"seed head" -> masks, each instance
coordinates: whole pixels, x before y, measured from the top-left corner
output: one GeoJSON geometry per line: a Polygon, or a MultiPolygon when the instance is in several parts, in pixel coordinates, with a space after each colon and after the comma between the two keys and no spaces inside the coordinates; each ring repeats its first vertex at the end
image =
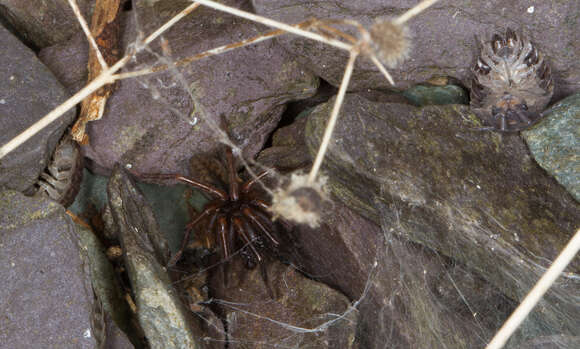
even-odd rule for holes
{"type": "Polygon", "coordinates": [[[325,177],[319,178],[317,182],[310,184],[308,182],[308,175],[300,174],[292,174],[290,184],[285,188],[280,188],[274,193],[271,208],[275,219],[280,216],[286,219],[299,223],[304,223],[308,225],[312,228],[317,228],[320,223],[320,212],[324,204],[327,200],[323,190],[326,181],[325,177]]]}
{"type": "Polygon", "coordinates": [[[410,52],[410,32],[404,24],[400,25],[395,23],[390,19],[385,18],[381,18],[376,20],[370,29],[371,43],[371,47],[377,57],[389,68],[394,68],[408,57],[410,52]]]}

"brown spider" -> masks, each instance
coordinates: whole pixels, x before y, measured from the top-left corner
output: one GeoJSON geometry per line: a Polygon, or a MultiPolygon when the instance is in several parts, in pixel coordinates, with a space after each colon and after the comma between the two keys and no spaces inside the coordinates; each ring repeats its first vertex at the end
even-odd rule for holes
{"type": "Polygon", "coordinates": [[[235,168],[232,150],[228,146],[226,153],[229,187],[228,192],[197,180],[177,174],[158,174],[140,175],[141,178],[164,180],[176,180],[188,184],[209,194],[215,198],[205,205],[202,212],[192,221],[187,224],[181,246],[169,262],[167,266],[174,266],[180,259],[188,243],[190,234],[194,227],[206,218],[210,218],[206,233],[215,234],[216,240],[219,239],[222,257],[227,261],[235,250],[241,250],[241,254],[244,259],[247,268],[252,268],[264,259],[258,250],[264,243],[264,237],[276,247],[281,243],[273,236],[273,226],[268,209],[268,204],[263,200],[251,194],[252,188],[258,181],[268,174],[268,171],[261,172],[256,177],[242,183],[235,168]]]}

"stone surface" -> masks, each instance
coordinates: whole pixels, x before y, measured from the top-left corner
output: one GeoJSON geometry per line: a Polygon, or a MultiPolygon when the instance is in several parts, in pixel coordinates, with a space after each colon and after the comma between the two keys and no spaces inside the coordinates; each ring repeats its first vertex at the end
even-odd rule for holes
{"type": "Polygon", "coordinates": [[[553,106],[547,114],[546,118],[533,128],[522,133],[532,154],[537,162],[541,166],[561,184],[580,202],[580,93],[564,99],[553,106]]]}
{"type": "MultiPolygon", "coordinates": [[[[449,105],[418,108],[401,104],[371,102],[357,95],[347,95],[323,168],[330,179],[330,190],[346,205],[381,225],[383,230],[413,241],[464,264],[481,275],[512,299],[520,300],[533,285],[567,242],[580,223],[580,208],[570,195],[533,162],[523,141],[517,136],[477,131],[478,124],[466,106],[449,105]]],[[[541,321],[562,332],[574,331],[579,326],[578,305],[570,300],[577,296],[579,287],[573,276],[563,283],[555,285],[535,313],[541,321]],[[562,321],[562,314],[567,314],[567,321],[562,321]]],[[[312,155],[316,151],[332,104],[333,100],[313,111],[306,128],[307,144],[312,155]]],[[[573,275],[580,271],[580,264],[575,259],[567,270],[573,275]]]]}
{"type": "MultiPolygon", "coordinates": [[[[376,224],[349,209],[334,198],[332,209],[323,212],[322,225],[318,230],[299,225],[290,233],[293,244],[283,246],[282,256],[307,274],[343,292],[358,310],[357,344],[364,348],[383,348],[387,344],[392,347],[405,348],[451,347],[462,348],[482,347],[513,309],[513,303],[496,288],[472,270],[458,263],[384,231],[376,224]]],[[[304,167],[304,157],[310,158],[304,139],[305,123],[308,119],[304,117],[275,133],[272,147],[264,150],[258,160],[267,164],[285,164],[286,171],[304,167]]]]}
{"type": "Polygon", "coordinates": [[[92,288],[96,298],[100,304],[99,312],[104,314],[103,319],[105,323],[103,327],[104,342],[111,344],[110,348],[123,348],[128,347],[131,343],[126,334],[130,336],[137,347],[139,347],[140,329],[136,328],[131,320],[132,313],[124,297],[123,291],[118,278],[111,263],[106,257],[104,247],[91,229],[85,227],[77,226],[77,234],[81,250],[84,254],[86,264],[89,266],[92,288]]]}
{"type": "Polygon", "coordinates": [[[233,258],[228,263],[229,276],[225,287],[221,272],[214,273],[212,281],[212,301],[226,320],[228,332],[229,348],[245,348],[249,345],[253,348],[290,347],[337,348],[357,348],[354,342],[357,323],[357,310],[351,307],[347,298],[338,292],[321,283],[316,282],[301,275],[296,269],[273,260],[263,262],[268,282],[264,281],[260,267],[248,271],[240,258],[233,258]]]}
{"type": "Polygon", "coordinates": [[[55,347],[96,348],[96,343],[92,333],[91,322],[93,298],[88,268],[81,256],[77,242],[76,228],[61,206],[48,199],[38,199],[26,197],[17,192],[6,190],[0,193],[0,262],[3,266],[0,270],[0,277],[3,285],[0,289],[0,299],[2,303],[0,342],[5,348],[48,348],[55,347]]]}
{"type": "Polygon", "coordinates": [[[50,46],[46,47],[39,51],[38,57],[50,70],[72,95],[80,90],[87,83],[88,70],[87,66],[88,58],[88,49],[89,45],[83,32],[79,32],[66,41],[50,46]]]}
{"type": "MultiPolygon", "coordinates": [[[[467,84],[470,73],[470,67],[475,61],[478,50],[476,37],[489,38],[491,33],[510,27],[527,32],[539,48],[548,58],[555,76],[555,101],[577,90],[580,79],[580,62],[576,59],[580,54],[580,33],[576,30],[580,3],[573,1],[548,1],[532,4],[524,0],[497,0],[481,2],[468,2],[457,0],[439,1],[430,9],[407,22],[412,35],[410,58],[398,67],[390,70],[398,88],[405,88],[413,84],[426,80],[435,75],[446,75],[454,77],[467,84]]],[[[397,17],[418,2],[413,0],[407,0],[387,3],[382,0],[333,1],[315,0],[252,0],[258,14],[288,23],[297,23],[312,17],[323,19],[355,19],[368,28],[376,17],[397,17]]],[[[347,54],[322,44],[288,35],[278,40],[302,63],[316,74],[336,86],[340,82],[347,59],[347,54]]],[[[387,81],[369,61],[360,58],[350,85],[350,89],[389,87],[387,81]]]]}
{"type": "MultiPolygon", "coordinates": [[[[93,161],[94,168],[107,173],[117,162],[131,163],[136,171],[142,173],[176,172],[188,174],[187,160],[194,154],[215,150],[221,140],[219,128],[225,129],[230,140],[242,148],[246,158],[252,158],[262,146],[280,119],[285,103],[312,95],[318,86],[318,79],[303,69],[282,47],[271,40],[199,61],[179,68],[179,74],[165,72],[133,79],[121,80],[109,101],[102,120],[88,124],[91,145],[84,147],[84,154],[93,161]]],[[[152,43],[151,50],[142,51],[129,70],[135,70],[187,57],[215,47],[258,35],[265,28],[201,7],[163,34],[172,56],[163,57],[158,42],[152,43]]],[[[189,4],[189,1],[139,2],[135,8],[136,16],[128,16],[124,38],[125,46],[134,41],[136,31],[149,33],[189,4]]],[[[67,50],[61,59],[56,51],[54,57],[43,56],[48,61],[61,61],[72,54],[67,50]]],[[[249,5],[246,1],[232,0],[228,4],[248,9],[249,5]]],[[[79,49],[87,49],[83,43],[79,49]]],[[[71,67],[74,72],[81,68],[71,67]]]]}
{"type": "Polygon", "coordinates": [[[116,170],[110,180],[108,186],[109,205],[119,233],[124,259],[138,311],[137,317],[151,348],[210,348],[210,344],[205,344],[202,340],[205,336],[199,323],[192,318],[180,300],[164,267],[169,259],[169,251],[166,240],[161,233],[150,208],[144,198],[124,171],[116,170]]]}
{"type": "MultiPolygon", "coordinates": [[[[73,12],[68,0],[54,0],[50,1],[38,0],[0,0],[0,14],[21,36],[24,41],[31,44],[37,48],[41,48],[59,43],[69,39],[74,34],[82,30],[73,12]]],[[[90,18],[89,13],[91,0],[76,0],[77,3],[85,19],[90,23],[90,18]]]]}
{"type": "Polygon", "coordinates": [[[436,86],[428,85],[416,85],[405,90],[402,94],[409,100],[411,104],[418,106],[435,105],[458,104],[469,104],[469,99],[468,95],[462,87],[455,85],[436,86]]]}
{"type": "MultiPolygon", "coordinates": [[[[4,28],[0,25],[0,41],[4,47],[0,51],[0,59],[3,63],[0,68],[0,101],[0,142],[3,145],[19,134],[67,99],[67,92],[44,65],[40,63],[32,51],[25,46],[4,28]]],[[[31,187],[36,181],[39,175],[47,165],[53,151],[67,126],[74,119],[74,111],[70,111],[45,128],[19,147],[0,160],[0,184],[12,189],[23,191],[31,187]]]]}

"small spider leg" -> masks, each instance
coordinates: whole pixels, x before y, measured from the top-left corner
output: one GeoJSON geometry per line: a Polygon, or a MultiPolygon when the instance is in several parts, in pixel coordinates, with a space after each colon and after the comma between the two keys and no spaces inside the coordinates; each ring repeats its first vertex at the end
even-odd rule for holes
{"type": "Polygon", "coordinates": [[[229,191],[231,201],[237,201],[239,198],[239,186],[237,173],[235,168],[232,150],[229,146],[226,151],[227,164],[228,168],[229,178],[229,182],[230,189],[229,191]]]}
{"type": "Polygon", "coordinates": [[[174,180],[189,184],[196,188],[197,188],[215,196],[223,200],[227,200],[228,196],[226,192],[222,190],[207,184],[191,178],[188,178],[178,174],[138,174],[133,172],[138,178],[143,179],[163,181],[170,181],[174,180]]]}
{"type": "Polygon", "coordinates": [[[259,174],[254,178],[244,183],[242,187],[242,192],[245,193],[249,192],[255,183],[256,183],[264,177],[270,173],[270,171],[269,170],[265,170],[259,174]]]}
{"type": "Polygon", "coordinates": [[[227,235],[229,229],[227,219],[225,215],[220,215],[217,219],[217,234],[220,238],[220,241],[224,260],[228,260],[230,256],[230,247],[229,240],[227,235]]]}
{"type": "Polygon", "coordinates": [[[195,225],[199,223],[203,218],[208,216],[213,213],[217,210],[217,205],[213,204],[215,205],[210,205],[191,222],[192,223],[187,224],[182,241],[180,249],[174,254],[168,263],[169,267],[175,266],[181,257],[186,247],[189,240],[190,234],[195,225]]]}
{"type": "Polygon", "coordinates": [[[256,237],[252,234],[247,230],[245,229],[249,227],[244,225],[240,217],[233,217],[232,222],[236,232],[237,232],[252,251],[258,260],[258,264],[262,261],[262,257],[257,250],[254,245],[253,240],[256,237]],[[251,237],[248,236],[249,233],[251,237]],[[245,233],[248,232],[248,234],[245,233]]]}
{"type": "Polygon", "coordinates": [[[526,122],[524,123],[530,124],[531,122],[527,115],[527,111],[519,109],[516,109],[515,113],[521,121],[526,122]]]}
{"type": "Polygon", "coordinates": [[[250,222],[256,226],[267,236],[270,241],[276,245],[280,244],[270,233],[268,229],[264,226],[255,212],[257,212],[246,206],[242,210],[243,215],[248,218],[250,222]]]}

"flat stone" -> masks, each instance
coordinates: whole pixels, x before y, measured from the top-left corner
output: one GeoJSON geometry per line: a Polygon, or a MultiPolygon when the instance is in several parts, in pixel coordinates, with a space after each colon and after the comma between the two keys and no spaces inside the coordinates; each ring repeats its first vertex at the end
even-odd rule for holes
{"type": "Polygon", "coordinates": [[[260,267],[248,270],[241,258],[233,258],[228,263],[228,280],[225,285],[221,272],[215,273],[211,281],[215,305],[225,317],[228,330],[229,348],[245,348],[247,343],[252,343],[252,348],[269,348],[278,346],[292,347],[339,348],[356,348],[354,343],[357,324],[357,312],[355,308],[351,308],[348,300],[344,295],[321,283],[308,279],[293,268],[274,260],[264,261],[268,282],[264,281],[260,267]]]}
{"type": "Polygon", "coordinates": [[[522,133],[532,154],[539,165],[543,168],[561,184],[580,202],[580,93],[569,97],[559,102],[551,108],[546,117],[534,127],[522,133]]]}
{"type": "MultiPolygon", "coordinates": [[[[21,35],[23,40],[39,48],[50,46],[69,39],[74,34],[82,30],[80,25],[72,10],[68,0],[54,0],[50,1],[36,0],[29,0],[25,1],[17,0],[0,0],[0,15],[21,35]]],[[[90,23],[90,14],[91,0],[76,0],[77,3],[85,19],[90,23]]]]}
{"type": "Polygon", "coordinates": [[[29,198],[15,191],[5,190],[0,193],[0,262],[3,266],[0,270],[0,275],[3,285],[0,289],[0,298],[2,302],[2,325],[0,329],[0,341],[5,348],[49,348],[54,347],[97,348],[91,324],[93,301],[93,295],[88,267],[81,257],[81,252],[77,243],[76,228],[61,206],[48,199],[29,198]]]}
{"type": "MultiPolygon", "coordinates": [[[[372,102],[355,94],[346,96],[330,148],[322,167],[330,179],[329,185],[333,194],[349,207],[380,225],[384,231],[418,243],[464,264],[514,300],[522,298],[564,247],[580,223],[580,210],[577,202],[533,161],[525,144],[518,136],[478,131],[479,123],[467,106],[450,105],[419,108],[402,104],[372,102]]],[[[578,295],[579,286],[572,276],[563,283],[555,284],[534,315],[554,329],[564,332],[578,328],[578,304],[566,301],[578,295]],[[561,321],[560,314],[568,314],[568,321],[561,321]]],[[[312,112],[306,128],[306,142],[312,155],[317,150],[333,100],[312,112]]],[[[580,271],[580,264],[573,260],[568,270],[573,276],[580,271]]]]}
{"type": "MultiPolygon", "coordinates": [[[[0,26],[0,42],[4,43],[0,54],[0,59],[3,63],[0,67],[0,127],[0,144],[4,145],[29,127],[69,97],[67,92],[51,73],[36,57],[34,53],[17,39],[4,27],[0,26]]],[[[23,191],[31,187],[36,181],[47,165],[58,142],[67,126],[71,123],[75,115],[74,111],[69,111],[6,156],[0,159],[0,184],[14,190],[23,191]]]]}
{"type": "Polygon", "coordinates": [[[142,195],[128,176],[123,170],[118,169],[113,174],[108,185],[109,205],[119,233],[124,259],[138,311],[136,315],[151,348],[204,348],[210,346],[204,344],[202,338],[206,337],[198,320],[194,320],[180,300],[176,291],[173,287],[165,266],[169,258],[169,251],[167,243],[156,222],[153,213],[142,195]]]}

